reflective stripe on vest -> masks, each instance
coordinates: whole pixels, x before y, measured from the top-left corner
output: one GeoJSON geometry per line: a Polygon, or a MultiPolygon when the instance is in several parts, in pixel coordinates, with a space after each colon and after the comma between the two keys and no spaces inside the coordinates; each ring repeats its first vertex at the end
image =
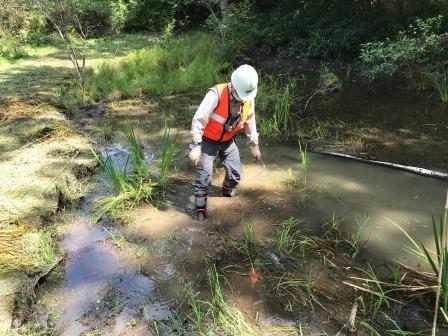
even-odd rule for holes
{"type": "Polygon", "coordinates": [[[247,120],[249,115],[250,107],[250,101],[246,101],[244,102],[242,114],[240,122],[234,129],[228,132],[225,132],[224,125],[229,117],[229,103],[230,95],[228,87],[228,84],[219,84],[213,87],[218,93],[218,104],[210,118],[210,119],[204,130],[203,135],[210,140],[222,142],[230,140],[238,131],[242,129],[244,124],[247,120]]]}

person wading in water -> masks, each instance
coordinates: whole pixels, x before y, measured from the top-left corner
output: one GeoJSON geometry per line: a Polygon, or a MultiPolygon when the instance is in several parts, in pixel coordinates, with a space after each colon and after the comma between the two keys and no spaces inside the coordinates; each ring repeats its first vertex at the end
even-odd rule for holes
{"type": "Polygon", "coordinates": [[[255,107],[254,100],[257,93],[258,75],[255,69],[249,65],[242,65],[231,74],[231,82],[216,85],[208,90],[205,97],[193,117],[191,131],[193,141],[190,146],[189,160],[196,167],[197,173],[192,185],[195,198],[195,216],[197,220],[202,221],[207,217],[207,197],[212,180],[213,162],[218,154],[226,172],[221,191],[222,196],[229,197],[234,196],[241,177],[241,164],[239,150],[233,138],[239,130],[244,129],[249,141],[254,161],[261,159],[261,155],[258,143],[258,136],[255,119],[255,107]]]}

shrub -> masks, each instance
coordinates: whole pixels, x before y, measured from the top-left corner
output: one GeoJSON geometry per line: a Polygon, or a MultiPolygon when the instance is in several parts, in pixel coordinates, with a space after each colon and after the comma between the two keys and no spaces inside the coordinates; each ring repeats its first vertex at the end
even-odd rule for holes
{"type": "Polygon", "coordinates": [[[253,23],[255,19],[253,4],[251,0],[245,0],[241,2],[233,4],[229,9],[226,17],[221,20],[214,14],[210,15],[206,22],[206,27],[217,34],[221,38],[223,43],[226,47],[229,55],[235,55],[236,53],[247,52],[253,47],[256,37],[256,29],[253,23]]]}
{"type": "Polygon", "coordinates": [[[158,32],[162,31],[174,16],[176,7],[172,1],[166,0],[134,0],[129,2],[129,14],[126,21],[126,30],[131,31],[147,31],[158,32]]]}
{"type": "Polygon", "coordinates": [[[110,31],[114,33],[118,33],[122,32],[125,26],[127,18],[129,11],[128,6],[126,2],[122,0],[116,0],[112,1],[110,6],[111,6],[110,31]]]}
{"type": "Polygon", "coordinates": [[[4,38],[0,38],[0,57],[9,60],[14,60],[27,57],[28,55],[23,45],[17,38],[9,37],[2,37],[4,38]]]}
{"type": "Polygon", "coordinates": [[[364,62],[367,67],[366,72],[371,79],[375,78],[382,74],[391,76],[401,69],[408,75],[422,67],[448,60],[446,54],[448,50],[448,33],[440,33],[443,21],[443,16],[437,16],[426,20],[418,19],[405,31],[400,31],[398,35],[393,39],[387,39],[383,41],[369,42],[362,45],[360,59],[364,62]]]}

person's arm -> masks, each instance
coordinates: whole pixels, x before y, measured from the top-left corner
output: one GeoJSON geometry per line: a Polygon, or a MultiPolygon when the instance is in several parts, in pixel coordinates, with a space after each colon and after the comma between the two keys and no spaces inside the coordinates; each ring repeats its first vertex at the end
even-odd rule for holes
{"type": "Polygon", "coordinates": [[[192,120],[191,132],[192,136],[193,142],[200,143],[202,140],[203,131],[208,123],[211,116],[218,104],[218,94],[215,89],[210,89],[207,93],[197,110],[192,120]]]}
{"type": "Polygon", "coordinates": [[[251,104],[248,117],[244,125],[244,129],[248,139],[249,140],[251,144],[258,145],[259,137],[259,135],[257,131],[255,113],[255,105],[253,100],[251,104]]]}
{"type": "Polygon", "coordinates": [[[190,158],[191,163],[195,166],[199,163],[201,154],[201,146],[200,144],[202,141],[203,132],[213,112],[218,104],[219,100],[217,91],[214,89],[210,89],[207,93],[197,110],[192,120],[191,132],[193,141],[190,147],[189,160],[190,158]]]}
{"type": "Polygon", "coordinates": [[[255,161],[261,159],[261,154],[258,143],[259,143],[259,135],[257,131],[256,125],[255,110],[255,104],[253,100],[250,107],[248,119],[246,121],[244,125],[244,129],[250,143],[250,145],[253,157],[255,161]]]}

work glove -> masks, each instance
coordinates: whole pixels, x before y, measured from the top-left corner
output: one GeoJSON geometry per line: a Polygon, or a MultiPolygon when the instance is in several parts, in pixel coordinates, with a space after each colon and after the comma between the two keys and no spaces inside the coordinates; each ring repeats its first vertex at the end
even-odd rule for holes
{"type": "Polygon", "coordinates": [[[258,145],[258,144],[251,143],[251,148],[252,154],[254,161],[257,161],[261,159],[261,154],[260,149],[258,145]]]}
{"type": "Polygon", "coordinates": [[[193,166],[197,166],[200,160],[201,152],[201,145],[199,144],[191,144],[190,147],[189,159],[193,166]]]}

